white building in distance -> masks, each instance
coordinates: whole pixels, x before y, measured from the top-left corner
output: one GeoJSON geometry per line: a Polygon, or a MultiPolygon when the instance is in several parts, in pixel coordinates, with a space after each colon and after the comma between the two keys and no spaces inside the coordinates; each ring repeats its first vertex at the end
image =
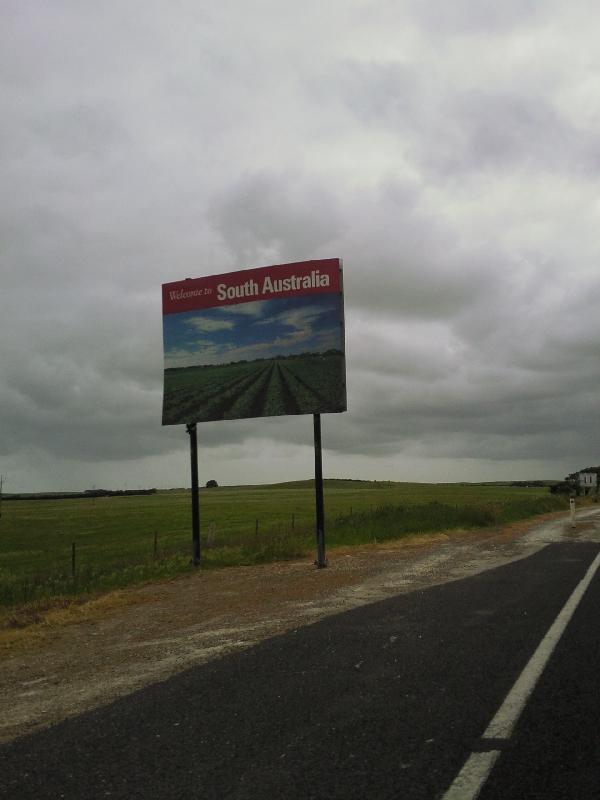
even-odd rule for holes
{"type": "Polygon", "coordinates": [[[587,495],[598,490],[598,475],[594,472],[579,472],[577,475],[577,483],[581,494],[587,495]]]}

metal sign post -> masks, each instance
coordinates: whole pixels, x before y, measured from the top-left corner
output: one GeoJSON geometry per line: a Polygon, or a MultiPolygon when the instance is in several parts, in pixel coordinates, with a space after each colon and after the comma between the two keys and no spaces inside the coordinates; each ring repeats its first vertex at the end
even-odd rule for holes
{"type": "Polygon", "coordinates": [[[324,508],[323,491],[322,456],[321,429],[320,414],[314,414],[314,438],[315,460],[315,486],[316,508],[316,530],[317,552],[317,559],[315,563],[318,568],[322,568],[327,567],[327,562],[325,554],[324,508]]]}
{"type": "Polygon", "coordinates": [[[281,416],[314,415],[317,568],[326,567],[320,414],[346,412],[347,404],[342,261],[338,258],[324,258],[248,269],[169,282],[162,285],[164,365],[163,425],[186,425],[190,438],[192,482],[193,565],[200,565],[200,523],[196,423],[281,416]],[[301,347],[295,335],[281,335],[282,320],[291,316],[305,320],[301,347]],[[248,325],[248,310],[257,324],[248,325]],[[193,331],[202,331],[201,338],[193,331]]]}
{"type": "Polygon", "coordinates": [[[200,522],[199,499],[198,466],[197,439],[197,434],[196,423],[188,423],[186,428],[190,438],[191,474],[192,523],[192,562],[194,566],[199,566],[201,561],[200,542],[200,522]]]}

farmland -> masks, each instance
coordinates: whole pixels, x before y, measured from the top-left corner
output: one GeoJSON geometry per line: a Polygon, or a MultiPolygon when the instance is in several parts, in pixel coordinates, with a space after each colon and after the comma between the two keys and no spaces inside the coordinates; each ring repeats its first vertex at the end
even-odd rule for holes
{"type": "MultiPolygon", "coordinates": [[[[141,581],[173,576],[190,570],[190,491],[174,490],[151,495],[5,502],[0,521],[0,605],[12,606],[48,598],[101,592],[141,581]]],[[[442,485],[329,480],[325,484],[327,546],[378,542],[417,532],[479,528],[566,508],[566,500],[550,495],[545,488],[520,488],[492,485],[442,485]]],[[[314,548],[314,489],[311,481],[268,486],[222,487],[201,491],[202,547],[203,565],[210,568],[303,556],[310,562],[314,548]]]]}
{"type": "Polygon", "coordinates": [[[336,351],[323,353],[221,365],[165,369],[165,386],[163,416],[163,424],[175,424],[185,422],[344,411],[346,406],[346,398],[343,353],[336,351]]]}

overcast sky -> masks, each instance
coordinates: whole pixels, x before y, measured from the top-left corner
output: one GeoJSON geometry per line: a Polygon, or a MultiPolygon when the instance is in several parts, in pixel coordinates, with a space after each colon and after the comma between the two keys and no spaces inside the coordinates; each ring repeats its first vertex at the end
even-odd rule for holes
{"type": "MultiPolygon", "coordinates": [[[[161,427],[163,363],[161,283],[284,262],[341,257],[344,265],[349,412],[322,417],[325,476],[434,481],[559,478],[579,467],[600,463],[600,11],[595,0],[303,0],[104,0],[4,0],[0,7],[0,413],[0,468],[6,491],[189,486],[189,452],[183,426],[161,427]]],[[[313,474],[312,419],[307,417],[205,423],[199,426],[200,476],[226,485],[306,478],[313,474]]]]}

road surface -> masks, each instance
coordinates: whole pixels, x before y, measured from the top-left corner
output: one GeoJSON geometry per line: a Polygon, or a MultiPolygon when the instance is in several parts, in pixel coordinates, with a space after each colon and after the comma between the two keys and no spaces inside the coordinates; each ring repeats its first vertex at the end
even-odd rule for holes
{"type": "Polygon", "coordinates": [[[600,797],[600,694],[598,690],[600,585],[600,515],[588,512],[588,532],[576,540],[540,541],[534,554],[466,578],[392,597],[338,614],[189,670],[102,707],[0,747],[0,796],[17,800],[48,798],[200,798],[211,799],[290,798],[465,799],[592,798],[600,797]]]}

